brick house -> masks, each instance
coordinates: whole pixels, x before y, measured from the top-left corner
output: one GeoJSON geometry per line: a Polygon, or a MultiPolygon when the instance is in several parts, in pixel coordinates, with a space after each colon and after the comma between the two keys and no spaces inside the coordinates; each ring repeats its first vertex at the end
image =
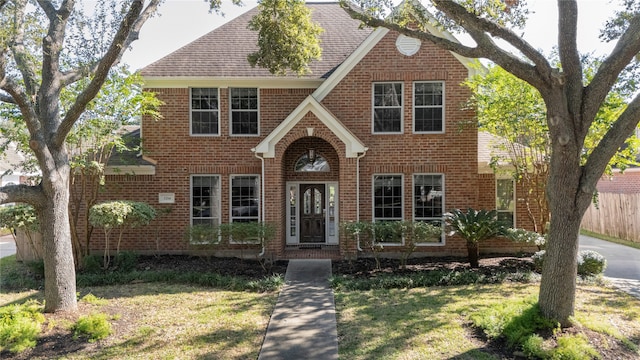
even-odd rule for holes
{"type": "MultiPolygon", "coordinates": [[[[474,117],[473,111],[462,109],[471,92],[460,84],[474,71],[470,60],[385,29],[363,29],[335,3],[307,3],[314,19],[326,30],[322,35],[323,60],[312,62],[308,76],[274,76],[264,69],[251,67],[245,57],[256,48],[257,35],[247,29],[247,23],[258,10],[253,9],[141,70],[147,89],[161,98],[163,119],[142,118],[140,134],[146,151],[134,165],[110,164],[104,197],[144,201],[167,212],[150,228],[127,231],[121,247],[140,252],[185,253],[199,250],[184,235],[190,225],[262,220],[276,225],[276,236],[263,250],[271,258],[326,257],[339,258],[358,250],[341,232],[340,223],[348,221],[414,220],[441,223],[444,213],[454,208],[496,208],[522,228],[528,220],[519,218],[513,181],[497,178],[485,167],[477,149],[482,148],[476,127],[460,127],[474,117]]],[[[466,255],[464,240],[443,234],[440,241],[419,245],[417,252],[426,255],[466,255]]],[[[495,239],[481,245],[485,252],[508,252],[520,249],[507,240],[495,239]]],[[[384,251],[398,252],[403,245],[389,244],[384,251]]],[[[238,247],[232,243],[219,252],[231,253],[238,247]]],[[[103,247],[97,233],[92,248],[103,247]]]]}

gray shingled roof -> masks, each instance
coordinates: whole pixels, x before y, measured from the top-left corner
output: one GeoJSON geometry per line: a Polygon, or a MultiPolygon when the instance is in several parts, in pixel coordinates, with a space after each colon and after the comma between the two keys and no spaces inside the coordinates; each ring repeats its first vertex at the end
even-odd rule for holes
{"type": "MultiPolygon", "coordinates": [[[[141,70],[141,74],[146,77],[272,77],[267,70],[258,67],[252,68],[247,60],[247,55],[257,50],[257,32],[252,31],[247,28],[249,21],[258,12],[256,7],[159,60],[147,66],[141,70]]],[[[310,63],[311,74],[304,76],[308,78],[324,78],[346,59],[366,38],[373,30],[369,28],[359,29],[359,21],[351,19],[346,12],[340,8],[339,3],[306,3],[312,12],[312,19],[325,29],[321,36],[321,45],[323,49],[321,60],[310,63]]]]}

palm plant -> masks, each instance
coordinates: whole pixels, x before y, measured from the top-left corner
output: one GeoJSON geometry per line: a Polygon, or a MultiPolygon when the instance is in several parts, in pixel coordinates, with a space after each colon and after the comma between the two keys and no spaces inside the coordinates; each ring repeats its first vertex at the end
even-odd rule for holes
{"type": "Polygon", "coordinates": [[[479,268],[479,243],[484,240],[503,235],[507,227],[502,222],[497,219],[497,210],[476,210],[469,208],[465,211],[455,209],[445,215],[445,220],[449,231],[449,235],[457,234],[461,237],[466,240],[469,262],[472,268],[479,268]]]}

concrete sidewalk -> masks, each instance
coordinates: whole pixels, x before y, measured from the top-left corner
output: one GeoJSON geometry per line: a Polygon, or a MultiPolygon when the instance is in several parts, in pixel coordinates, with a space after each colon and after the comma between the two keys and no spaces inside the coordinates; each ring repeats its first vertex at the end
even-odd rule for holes
{"type": "Polygon", "coordinates": [[[285,277],[286,284],[280,294],[274,311],[271,317],[263,345],[258,359],[263,360],[284,359],[282,360],[305,359],[323,360],[328,359],[338,359],[338,346],[334,296],[328,280],[331,275],[331,260],[290,260],[288,266],[285,277]]]}

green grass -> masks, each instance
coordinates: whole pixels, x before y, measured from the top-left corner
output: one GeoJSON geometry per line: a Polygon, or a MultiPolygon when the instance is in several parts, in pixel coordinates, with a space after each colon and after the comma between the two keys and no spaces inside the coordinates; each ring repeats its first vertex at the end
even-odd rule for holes
{"type": "MultiPolygon", "coordinates": [[[[526,324],[536,317],[531,309],[536,300],[538,285],[505,283],[490,285],[477,285],[400,289],[374,289],[365,291],[341,290],[335,293],[338,326],[340,359],[499,359],[487,346],[486,342],[479,340],[478,333],[472,325],[472,318],[486,315],[487,327],[495,329],[495,337],[506,343],[504,327],[513,339],[527,339],[521,335],[527,332],[526,324]],[[509,315],[491,310],[503,307],[509,315]]],[[[610,289],[593,286],[580,286],[576,311],[579,319],[587,317],[599,325],[590,324],[594,328],[600,326],[610,332],[619,332],[621,342],[636,343],[640,340],[640,324],[637,313],[640,308],[640,301],[610,289]]],[[[569,339],[563,350],[568,352],[578,348],[585,351],[578,340],[569,339]]],[[[522,340],[512,340],[516,343],[522,340]]]]}
{"type": "Polygon", "coordinates": [[[640,249],[640,243],[622,239],[606,235],[593,232],[585,229],[581,229],[581,234],[595,238],[627,246],[632,247],[638,249],[640,249]]]}

